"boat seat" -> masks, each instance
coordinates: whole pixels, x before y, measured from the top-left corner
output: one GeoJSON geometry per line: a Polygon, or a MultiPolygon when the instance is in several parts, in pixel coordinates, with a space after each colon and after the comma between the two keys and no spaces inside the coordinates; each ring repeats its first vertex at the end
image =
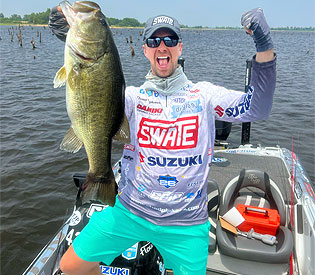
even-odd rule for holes
{"type": "Polygon", "coordinates": [[[209,241],[208,252],[213,254],[216,250],[216,242],[217,244],[216,237],[216,226],[218,218],[218,210],[220,199],[220,193],[218,185],[216,181],[212,179],[208,179],[207,191],[208,197],[208,219],[211,225],[211,227],[209,233],[209,241]]]}
{"type": "Polygon", "coordinates": [[[235,258],[252,261],[270,263],[288,263],[293,247],[293,237],[291,231],[286,227],[286,211],[285,204],[281,192],[276,183],[271,180],[267,173],[257,170],[247,170],[243,169],[238,176],[229,181],[224,188],[221,195],[220,204],[219,215],[222,216],[236,204],[248,202],[245,204],[266,207],[278,210],[280,217],[280,224],[276,236],[278,242],[274,245],[268,245],[258,240],[245,238],[241,236],[237,236],[226,230],[221,227],[220,221],[218,221],[216,230],[218,249],[223,254],[235,258]],[[248,192],[252,187],[263,192],[263,197],[255,197],[254,192],[251,198],[248,192]],[[245,188],[247,195],[243,195],[239,196],[240,191],[245,188]]]}
{"type": "Polygon", "coordinates": [[[269,201],[264,198],[264,196],[253,195],[251,194],[247,194],[245,195],[241,195],[235,199],[235,201],[233,205],[236,207],[239,204],[255,206],[263,208],[270,208],[270,204],[269,201]]]}

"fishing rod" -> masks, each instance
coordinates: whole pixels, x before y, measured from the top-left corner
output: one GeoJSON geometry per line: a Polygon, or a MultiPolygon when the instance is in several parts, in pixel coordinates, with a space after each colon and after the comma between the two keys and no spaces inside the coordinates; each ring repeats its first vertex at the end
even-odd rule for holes
{"type": "MultiPolygon", "coordinates": [[[[242,124],[241,144],[243,145],[251,143],[250,142],[250,133],[251,123],[249,122],[245,122],[243,123],[242,124]]],[[[249,88],[249,86],[251,79],[252,60],[247,60],[246,62],[246,66],[245,85],[245,93],[247,93],[249,88]]]]}

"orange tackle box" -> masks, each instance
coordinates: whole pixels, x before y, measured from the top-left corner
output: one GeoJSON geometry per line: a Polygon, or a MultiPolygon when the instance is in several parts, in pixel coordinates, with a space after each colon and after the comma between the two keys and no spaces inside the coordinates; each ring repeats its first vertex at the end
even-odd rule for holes
{"type": "Polygon", "coordinates": [[[280,216],[277,210],[252,206],[248,205],[238,204],[236,208],[241,214],[244,218],[246,220],[236,227],[240,230],[247,232],[253,228],[255,232],[263,234],[276,235],[277,230],[280,225],[280,216]]]}

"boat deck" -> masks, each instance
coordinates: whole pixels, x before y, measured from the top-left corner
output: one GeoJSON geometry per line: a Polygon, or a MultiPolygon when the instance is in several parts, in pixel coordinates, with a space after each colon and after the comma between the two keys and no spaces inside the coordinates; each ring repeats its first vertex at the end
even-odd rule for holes
{"type": "MultiPolygon", "coordinates": [[[[286,204],[290,204],[291,198],[290,175],[282,159],[278,157],[268,155],[266,156],[247,154],[239,154],[232,150],[229,152],[215,152],[214,157],[214,161],[211,166],[210,170],[209,179],[215,180],[219,187],[221,194],[225,185],[234,178],[240,175],[241,170],[245,168],[263,171],[267,173],[272,180],[277,184],[281,191],[286,204]]],[[[287,274],[289,266],[288,264],[275,264],[246,261],[220,254],[217,246],[215,253],[208,254],[207,274],[255,274],[259,275],[266,274],[287,274]]],[[[258,191],[248,187],[248,191],[253,192],[258,191]]]]}
{"type": "Polygon", "coordinates": [[[250,155],[244,154],[237,154],[221,152],[214,153],[214,157],[219,158],[219,162],[214,162],[210,168],[209,179],[214,179],[217,183],[221,192],[227,182],[237,176],[238,176],[243,168],[260,170],[266,172],[269,176],[279,187],[283,195],[284,199],[287,204],[290,204],[291,200],[291,189],[289,180],[290,176],[282,159],[277,157],[271,156],[250,155]]]}

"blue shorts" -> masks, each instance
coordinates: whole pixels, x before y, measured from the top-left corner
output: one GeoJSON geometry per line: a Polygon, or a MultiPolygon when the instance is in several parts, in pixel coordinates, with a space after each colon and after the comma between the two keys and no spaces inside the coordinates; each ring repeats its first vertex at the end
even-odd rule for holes
{"type": "Polygon", "coordinates": [[[73,246],[74,250],[79,257],[86,261],[101,262],[110,265],[113,260],[127,249],[140,241],[150,241],[156,247],[163,257],[165,268],[173,270],[175,275],[183,274],[204,275],[206,271],[208,251],[210,222],[206,222],[205,224],[188,226],[162,226],[156,225],[140,217],[133,214],[122,205],[117,197],[115,207],[108,207],[101,212],[95,212],[87,225],[73,242],[73,246]]]}

